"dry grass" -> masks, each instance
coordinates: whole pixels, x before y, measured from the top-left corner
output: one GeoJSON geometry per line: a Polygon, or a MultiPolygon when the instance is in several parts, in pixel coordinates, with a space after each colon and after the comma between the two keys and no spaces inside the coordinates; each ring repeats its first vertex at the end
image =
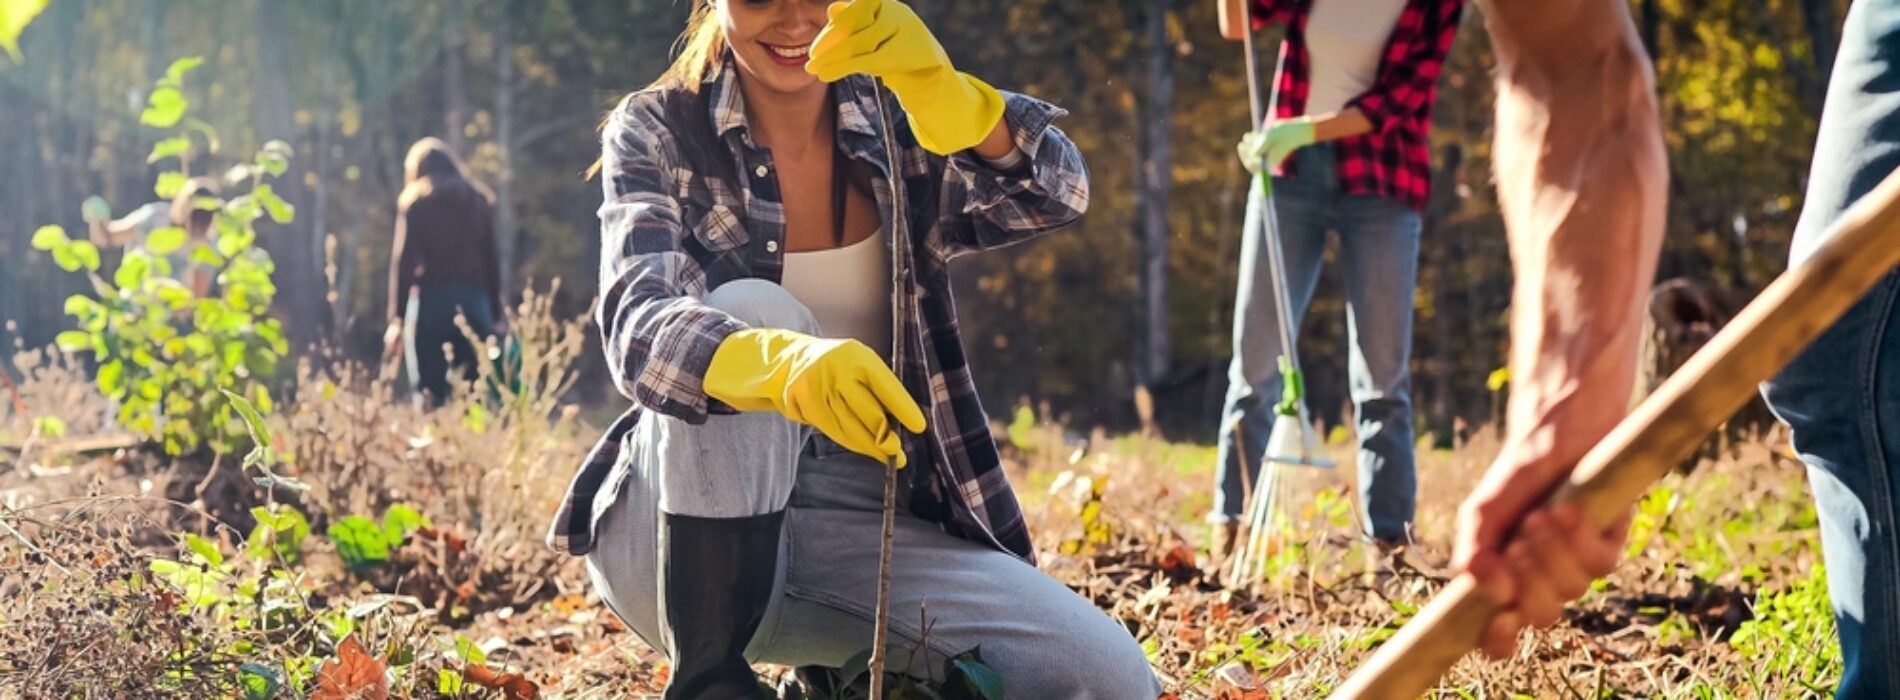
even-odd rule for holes
{"type": "MultiPolygon", "coordinates": [[[[524,342],[522,391],[470,391],[436,411],[421,411],[394,394],[390,369],[299,367],[296,395],[273,421],[278,473],[308,483],[308,492],[258,488],[235,458],[170,460],[146,449],[62,450],[63,441],[35,434],[43,416],[58,416],[70,438],[111,433],[109,410],[69,359],[28,352],[14,356],[24,414],[0,398],[0,643],[0,697],[241,697],[245,662],[284,670],[329,659],[345,635],[406,661],[390,674],[398,696],[437,697],[439,674],[459,672],[469,660],[455,643],[482,648],[487,668],[523,672],[548,697],[626,697],[656,691],[665,673],[655,654],[628,635],[590,592],[580,562],[545,550],[539,538],[574,465],[597,432],[561,401],[586,333],[577,321],[553,319],[541,297],[514,316],[524,342]],[[415,506],[434,526],[407,539],[383,566],[351,572],[323,531],[351,514],[377,519],[396,503],[415,506]],[[155,559],[220,571],[171,537],[174,531],[201,534],[226,556],[222,606],[192,607],[151,573],[155,559]],[[292,556],[241,556],[254,505],[293,505],[308,516],[313,534],[292,556]],[[260,594],[244,602],[245,581],[280,579],[277,619],[267,625],[260,594]]],[[[1455,449],[1422,452],[1419,535],[1404,590],[1389,598],[1363,583],[1364,553],[1355,536],[1349,469],[1298,472],[1289,489],[1289,525],[1271,562],[1272,582],[1258,591],[1227,591],[1202,573],[1212,449],[1137,437],[1067,436],[1057,427],[1028,420],[1000,429],[1048,571],[1119,619],[1142,641],[1171,691],[1183,697],[1315,697],[1337,682],[1437,587],[1454,506],[1498,448],[1485,432],[1455,449]]],[[[1814,517],[1800,472],[1766,436],[1661,487],[1638,513],[1632,559],[1552,630],[1527,635],[1518,657],[1498,663],[1467,659],[1447,678],[1440,694],[1451,697],[1789,697],[1820,693],[1838,672],[1826,610],[1811,573],[1818,556],[1814,517]],[[1754,617],[1759,595],[1781,593],[1767,621],[1728,641],[1754,617]]],[[[1335,442],[1343,466],[1351,451],[1335,442]]]]}
{"type": "MultiPolygon", "coordinates": [[[[1063,542],[1083,538],[1082,498],[1073,486],[1030,496],[1047,569],[1128,625],[1175,692],[1188,696],[1317,698],[1339,682],[1442,584],[1454,509],[1498,449],[1488,432],[1453,450],[1420,452],[1419,537],[1401,588],[1390,597],[1365,582],[1366,561],[1351,506],[1351,449],[1336,444],[1331,448],[1343,466],[1337,471],[1299,470],[1289,491],[1294,513],[1275,557],[1271,584],[1254,591],[1226,591],[1202,571],[1180,565],[1184,548],[1205,555],[1206,528],[1196,520],[1209,504],[1212,450],[1129,439],[1102,442],[1078,459],[1072,443],[1059,452],[1017,451],[1018,483],[1075,484],[1068,472],[1108,481],[1101,500],[1113,541],[1081,556],[1059,552],[1063,542]],[[1258,687],[1257,694],[1243,694],[1225,677],[1258,687]]],[[[1826,605],[1812,573],[1819,560],[1818,536],[1801,469],[1777,450],[1778,434],[1753,438],[1689,477],[1671,476],[1638,511],[1629,560],[1550,630],[1526,634],[1515,658],[1495,663],[1468,657],[1446,679],[1437,694],[1448,697],[1803,697],[1823,694],[1839,672],[1826,605]],[[1757,595],[1798,590],[1802,605],[1762,624],[1752,644],[1733,646],[1726,640],[1752,618],[1757,595]]]]}

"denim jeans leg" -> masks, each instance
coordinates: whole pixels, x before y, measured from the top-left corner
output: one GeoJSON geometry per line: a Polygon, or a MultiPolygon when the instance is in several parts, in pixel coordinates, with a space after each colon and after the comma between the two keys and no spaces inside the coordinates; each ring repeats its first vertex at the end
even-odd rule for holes
{"type": "MultiPolygon", "coordinates": [[[[1274,417],[1272,410],[1282,391],[1277,359],[1282,353],[1273,279],[1267,253],[1261,200],[1256,191],[1250,191],[1243,231],[1233,333],[1234,353],[1229,370],[1229,384],[1219,426],[1215,496],[1210,521],[1224,522],[1241,516],[1246,494],[1257,477],[1274,417]]],[[[1312,148],[1297,155],[1302,169],[1294,178],[1275,178],[1274,202],[1288,270],[1293,326],[1296,331],[1312,298],[1318,279],[1328,225],[1328,208],[1336,190],[1329,149],[1312,148]]]]}
{"type": "MultiPolygon", "coordinates": [[[[1830,594],[1838,623],[1845,669],[1836,696],[1843,699],[1884,698],[1900,687],[1900,541],[1896,537],[1896,502],[1900,502],[1900,271],[1890,275],[1764,387],[1764,394],[1777,416],[1791,427],[1795,448],[1807,466],[1819,513],[1830,594]]],[[[1900,166],[1900,26],[1900,0],[1864,0],[1852,5],[1846,19],[1816,143],[1806,200],[1791,249],[1797,265],[1825,241],[1827,231],[1851,205],[1900,166]]]]}
{"type": "Polygon", "coordinates": [[[1806,464],[1817,504],[1830,593],[1836,613],[1845,666],[1836,697],[1853,699],[1883,697],[1900,685],[1900,574],[1900,550],[1896,550],[1895,508],[1900,496],[1894,467],[1900,464],[1900,303],[1900,273],[1895,273],[1853,308],[1765,387],[1765,395],[1778,417],[1792,427],[1795,450],[1806,464]]]}
{"type": "Polygon", "coordinates": [[[1416,488],[1415,445],[1409,373],[1421,218],[1417,212],[1392,199],[1372,196],[1344,197],[1335,217],[1345,275],[1350,353],[1349,372],[1359,445],[1357,460],[1358,494],[1364,520],[1361,525],[1367,535],[1386,542],[1407,542],[1414,513],[1416,488]]]}

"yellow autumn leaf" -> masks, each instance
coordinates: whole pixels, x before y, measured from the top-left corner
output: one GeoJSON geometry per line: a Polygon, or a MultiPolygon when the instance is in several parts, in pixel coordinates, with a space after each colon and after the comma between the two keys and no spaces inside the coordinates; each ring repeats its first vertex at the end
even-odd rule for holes
{"type": "Polygon", "coordinates": [[[18,38],[31,20],[45,9],[50,0],[0,0],[0,47],[3,47],[16,63],[23,60],[18,47],[18,38]]]}

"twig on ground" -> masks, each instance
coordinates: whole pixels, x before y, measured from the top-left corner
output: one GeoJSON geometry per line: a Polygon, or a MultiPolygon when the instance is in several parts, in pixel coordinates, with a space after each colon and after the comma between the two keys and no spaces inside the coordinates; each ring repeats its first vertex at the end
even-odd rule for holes
{"type": "Polygon", "coordinates": [[[47,554],[27,537],[9,524],[4,519],[0,519],[0,527],[23,544],[33,553],[45,559],[45,561],[65,575],[71,575],[71,571],[47,554]]]}

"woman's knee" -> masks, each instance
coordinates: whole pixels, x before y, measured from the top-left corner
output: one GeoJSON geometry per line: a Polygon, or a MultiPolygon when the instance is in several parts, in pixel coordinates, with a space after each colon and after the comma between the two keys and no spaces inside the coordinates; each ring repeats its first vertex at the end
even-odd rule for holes
{"type": "Polygon", "coordinates": [[[1043,629],[1022,639],[996,639],[984,644],[985,657],[1003,673],[1008,697],[1057,697],[1108,700],[1152,700],[1162,691],[1144,650],[1123,625],[1084,599],[1070,592],[1071,601],[1043,601],[1049,608],[1038,622],[1043,629]]]}
{"type": "Polygon", "coordinates": [[[704,300],[707,305],[720,310],[755,328],[770,328],[788,330],[809,334],[818,334],[818,325],[811,311],[782,286],[763,279],[747,278],[728,282],[711,291],[704,300]]]}
{"type": "MultiPolygon", "coordinates": [[[[1039,676],[1030,681],[1034,686],[1022,697],[1068,697],[1107,700],[1151,700],[1159,696],[1162,689],[1141,646],[1126,631],[1081,641],[1081,648],[1061,659],[1045,659],[1032,673],[1039,676]]],[[[1013,684],[1005,678],[1006,691],[1013,684]]],[[[1019,696],[1014,692],[1008,692],[1011,697],[1019,696]]]]}

